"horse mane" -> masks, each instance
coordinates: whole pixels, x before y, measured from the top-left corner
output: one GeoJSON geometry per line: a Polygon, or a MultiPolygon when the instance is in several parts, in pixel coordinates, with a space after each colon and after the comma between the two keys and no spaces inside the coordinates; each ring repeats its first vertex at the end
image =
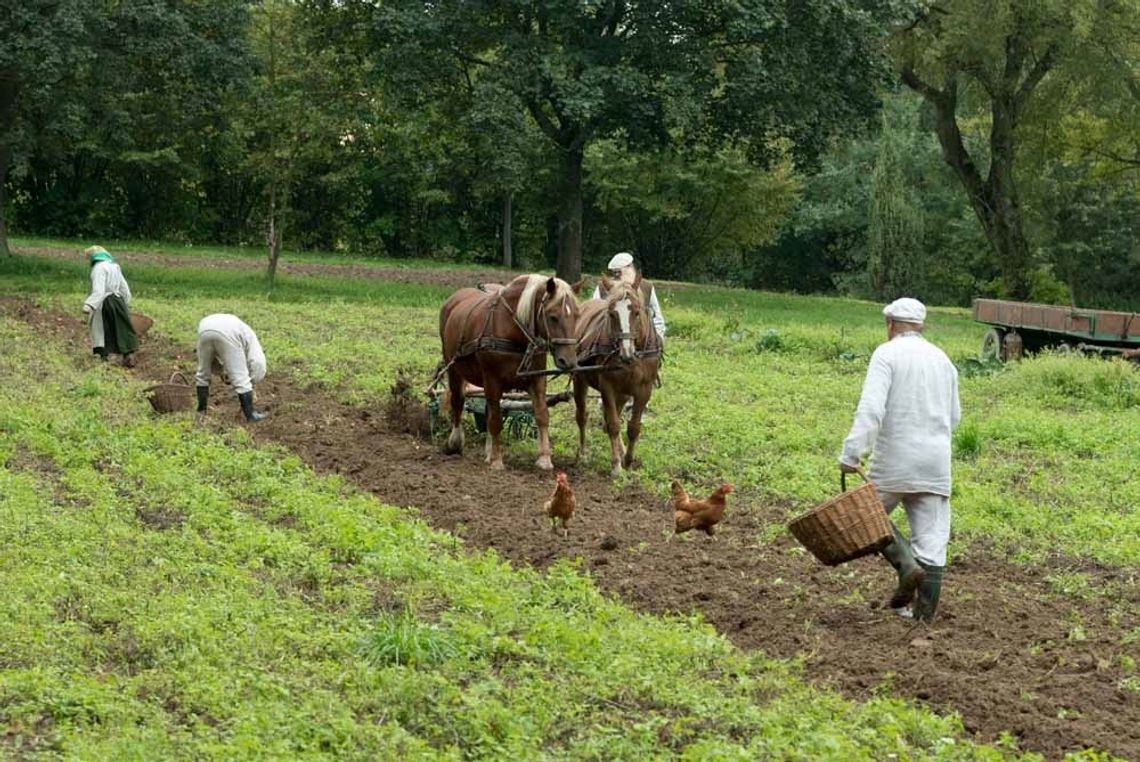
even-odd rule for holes
{"type": "MultiPolygon", "coordinates": [[[[533,333],[535,329],[534,320],[534,307],[539,292],[545,288],[548,277],[538,274],[531,274],[518,277],[508,285],[508,292],[521,285],[521,290],[515,310],[519,322],[533,333]]],[[[570,285],[561,279],[555,278],[556,289],[554,295],[549,298],[552,302],[567,298],[576,301],[570,285]]]]}

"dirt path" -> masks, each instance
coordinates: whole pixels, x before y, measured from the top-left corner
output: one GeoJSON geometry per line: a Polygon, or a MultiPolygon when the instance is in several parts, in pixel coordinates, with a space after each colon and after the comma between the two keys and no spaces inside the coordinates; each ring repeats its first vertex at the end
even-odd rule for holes
{"type": "MultiPolygon", "coordinates": [[[[959,712],[969,733],[981,741],[995,741],[1004,730],[1015,734],[1022,748],[1056,757],[1091,746],[1140,760],[1140,693],[1125,688],[1121,656],[1140,657],[1140,645],[1124,642],[1140,633],[1140,584],[1134,571],[1081,567],[1104,596],[1088,601],[1053,594],[1047,576],[1074,568],[1060,561],[1035,567],[1014,566],[980,550],[957,559],[947,574],[940,619],[934,626],[913,628],[874,606],[893,583],[887,565],[869,558],[832,570],[820,565],[785,535],[769,541],[762,536],[764,526],[783,517],[784,509],[746,494],[736,496],[716,542],[692,535],[664,542],[670,519],[663,499],[634,489],[615,491],[601,475],[566,467],[580,505],[568,539],[551,533],[538,513],[553,484],[526,461],[509,463],[507,472],[490,472],[478,458],[478,443],[469,443],[465,457],[446,457],[425,441],[392,430],[381,411],[348,407],[274,377],[257,388],[258,400],[273,416],[252,429],[257,440],[285,445],[319,472],[342,474],[389,504],[417,507],[429,524],[462,536],[474,548],[492,548],[513,562],[543,568],[562,558],[579,558],[601,588],[645,612],[698,612],[736,643],[781,658],[804,657],[807,676],[857,699],[884,694],[921,700],[940,712],[959,712]]],[[[150,336],[135,374],[144,379],[165,380],[173,369],[192,365],[193,350],[150,336]]],[[[82,327],[75,318],[46,313],[24,302],[7,301],[0,308],[74,345],[82,345],[82,327]]],[[[212,418],[237,422],[237,402],[215,383],[212,418]]]]}
{"type": "MultiPolygon", "coordinates": [[[[458,288],[484,282],[505,282],[521,273],[497,268],[461,270],[448,270],[433,268],[404,268],[362,264],[328,264],[293,262],[283,259],[279,262],[279,272],[290,275],[320,275],[353,279],[366,279],[405,283],[413,283],[458,288]]],[[[250,259],[179,256],[144,251],[116,250],[114,254],[117,261],[125,265],[138,263],[161,266],[218,270],[232,269],[254,271],[264,270],[265,264],[261,259],[250,259]]],[[[53,258],[74,259],[82,255],[72,250],[43,247],[25,247],[13,247],[15,253],[53,258]]]]}

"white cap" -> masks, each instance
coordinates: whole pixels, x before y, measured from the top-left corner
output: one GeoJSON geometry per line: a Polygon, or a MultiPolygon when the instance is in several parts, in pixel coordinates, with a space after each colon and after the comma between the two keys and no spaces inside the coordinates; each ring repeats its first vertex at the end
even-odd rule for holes
{"type": "Polygon", "coordinates": [[[888,318],[899,321],[919,324],[924,323],[926,315],[926,307],[919,301],[912,298],[900,298],[889,304],[883,310],[883,314],[888,318]]]}
{"type": "Polygon", "coordinates": [[[627,252],[620,252],[613,256],[609,262],[608,267],[609,270],[618,270],[633,264],[633,255],[627,252]]]}

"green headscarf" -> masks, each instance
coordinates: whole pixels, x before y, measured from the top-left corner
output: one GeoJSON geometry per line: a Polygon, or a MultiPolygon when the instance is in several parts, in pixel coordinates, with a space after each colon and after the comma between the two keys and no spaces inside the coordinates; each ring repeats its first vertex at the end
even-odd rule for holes
{"type": "Polygon", "coordinates": [[[113,257],[101,246],[92,246],[85,250],[85,251],[89,256],[91,266],[93,266],[100,261],[114,262],[113,257]]]}

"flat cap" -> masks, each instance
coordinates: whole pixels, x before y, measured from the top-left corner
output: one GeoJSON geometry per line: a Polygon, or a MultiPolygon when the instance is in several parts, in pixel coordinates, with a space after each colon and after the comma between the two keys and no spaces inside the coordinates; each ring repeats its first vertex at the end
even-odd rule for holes
{"type": "Polygon", "coordinates": [[[633,261],[633,256],[628,252],[620,252],[613,256],[609,262],[608,269],[615,270],[623,268],[632,265],[633,261]]]}
{"type": "Polygon", "coordinates": [[[916,299],[905,297],[896,300],[886,306],[883,310],[883,315],[890,319],[912,323],[924,323],[927,311],[924,305],[916,299]]]}

